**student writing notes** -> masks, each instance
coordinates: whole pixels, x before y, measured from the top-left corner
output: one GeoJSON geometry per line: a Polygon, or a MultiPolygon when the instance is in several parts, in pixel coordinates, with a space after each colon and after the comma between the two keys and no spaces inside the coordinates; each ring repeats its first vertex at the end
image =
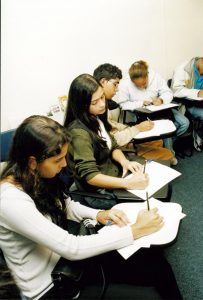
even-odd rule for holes
{"type": "MultiPolygon", "coordinates": [[[[42,299],[58,299],[59,291],[52,281],[51,276],[52,271],[61,256],[70,260],[86,259],[99,255],[97,258],[102,265],[105,275],[112,284],[118,282],[128,283],[133,286],[137,284],[155,286],[163,299],[182,299],[172,270],[162,254],[155,251],[144,251],[132,257],[128,263],[123,262],[114,250],[132,244],[133,240],[161,229],[163,225],[163,219],[158,213],[157,207],[149,211],[141,210],[137,219],[132,225],[127,225],[128,220],[124,212],[118,209],[104,210],[97,210],[83,206],[73,201],[65,195],[58,179],[58,175],[67,164],[66,158],[69,145],[69,139],[66,129],[53,120],[42,116],[30,116],[16,130],[8,162],[2,174],[1,181],[0,237],[0,246],[16,283],[21,291],[21,295],[33,300],[42,299]],[[90,218],[102,224],[106,224],[109,219],[122,226],[114,229],[109,228],[109,232],[87,236],[76,236],[65,230],[64,224],[69,220],[79,222],[85,218],[90,218]]],[[[89,283],[94,284],[94,277],[89,268],[84,275],[84,284],[87,277],[89,283]]],[[[68,284],[63,289],[63,295],[66,299],[66,291],[68,284]]],[[[81,292],[80,300],[84,299],[81,292]]]]}
{"type": "Polygon", "coordinates": [[[139,163],[127,160],[126,158],[113,138],[109,133],[111,126],[107,121],[106,102],[105,96],[102,88],[93,76],[86,74],[82,74],[74,79],[69,90],[68,102],[64,126],[70,130],[71,138],[69,153],[69,166],[72,170],[77,187],[81,190],[95,191],[101,188],[111,189],[118,188],[123,188],[132,189],[130,188],[144,189],[148,184],[148,175],[142,172],[143,167],[139,163]],[[132,172],[133,176],[129,179],[123,178],[127,171],[132,172]]]}

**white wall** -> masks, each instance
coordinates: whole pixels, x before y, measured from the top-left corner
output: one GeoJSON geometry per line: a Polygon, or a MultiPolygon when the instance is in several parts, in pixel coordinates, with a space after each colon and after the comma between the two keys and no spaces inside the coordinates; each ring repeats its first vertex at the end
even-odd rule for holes
{"type": "Polygon", "coordinates": [[[101,63],[107,62],[118,65],[125,73],[129,67],[135,60],[144,59],[148,61],[151,66],[163,75],[166,79],[170,77],[175,66],[185,60],[197,55],[203,55],[203,0],[197,0],[54,0],[2,0],[2,27],[1,104],[1,131],[17,126],[26,117],[32,114],[44,114],[49,111],[50,105],[57,103],[57,97],[68,93],[69,86],[74,77],[84,72],[91,73],[101,63]]]}

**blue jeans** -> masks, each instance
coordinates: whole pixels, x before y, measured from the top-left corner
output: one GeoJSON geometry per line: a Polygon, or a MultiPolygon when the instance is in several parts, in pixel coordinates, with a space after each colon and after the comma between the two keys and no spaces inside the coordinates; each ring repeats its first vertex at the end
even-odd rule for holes
{"type": "Polygon", "coordinates": [[[180,136],[186,132],[190,124],[188,119],[179,111],[175,109],[172,109],[172,110],[174,117],[175,120],[174,123],[176,127],[176,137],[172,138],[168,138],[164,139],[164,147],[170,149],[173,154],[175,157],[175,153],[173,149],[173,140],[178,136],[180,136]]]}
{"type": "Polygon", "coordinates": [[[193,107],[188,107],[187,109],[194,118],[197,118],[201,120],[202,122],[203,120],[203,108],[192,106],[193,107]]]}
{"type": "Polygon", "coordinates": [[[179,136],[183,134],[187,131],[188,128],[190,123],[188,119],[179,111],[175,109],[172,109],[172,110],[174,117],[175,121],[174,122],[175,125],[177,130],[176,132],[176,136],[179,136]]]}
{"type": "Polygon", "coordinates": [[[170,150],[173,154],[175,157],[175,152],[173,148],[173,139],[171,138],[166,138],[163,140],[164,146],[164,147],[170,150]]]}

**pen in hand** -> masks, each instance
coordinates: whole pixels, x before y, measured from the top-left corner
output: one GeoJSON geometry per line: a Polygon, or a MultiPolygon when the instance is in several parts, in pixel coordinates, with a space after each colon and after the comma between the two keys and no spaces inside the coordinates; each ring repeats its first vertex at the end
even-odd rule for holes
{"type": "Polygon", "coordinates": [[[148,192],[146,192],[146,196],[147,206],[148,212],[150,210],[149,201],[148,192]]]}

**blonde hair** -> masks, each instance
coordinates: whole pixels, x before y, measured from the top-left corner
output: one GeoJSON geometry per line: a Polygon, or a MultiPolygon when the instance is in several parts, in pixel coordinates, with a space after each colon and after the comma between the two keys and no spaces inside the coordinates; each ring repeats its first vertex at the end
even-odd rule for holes
{"type": "Polygon", "coordinates": [[[131,80],[142,77],[146,77],[148,74],[148,65],[145,61],[139,60],[141,61],[136,61],[136,62],[132,64],[129,70],[129,75],[131,79],[131,80]]]}

